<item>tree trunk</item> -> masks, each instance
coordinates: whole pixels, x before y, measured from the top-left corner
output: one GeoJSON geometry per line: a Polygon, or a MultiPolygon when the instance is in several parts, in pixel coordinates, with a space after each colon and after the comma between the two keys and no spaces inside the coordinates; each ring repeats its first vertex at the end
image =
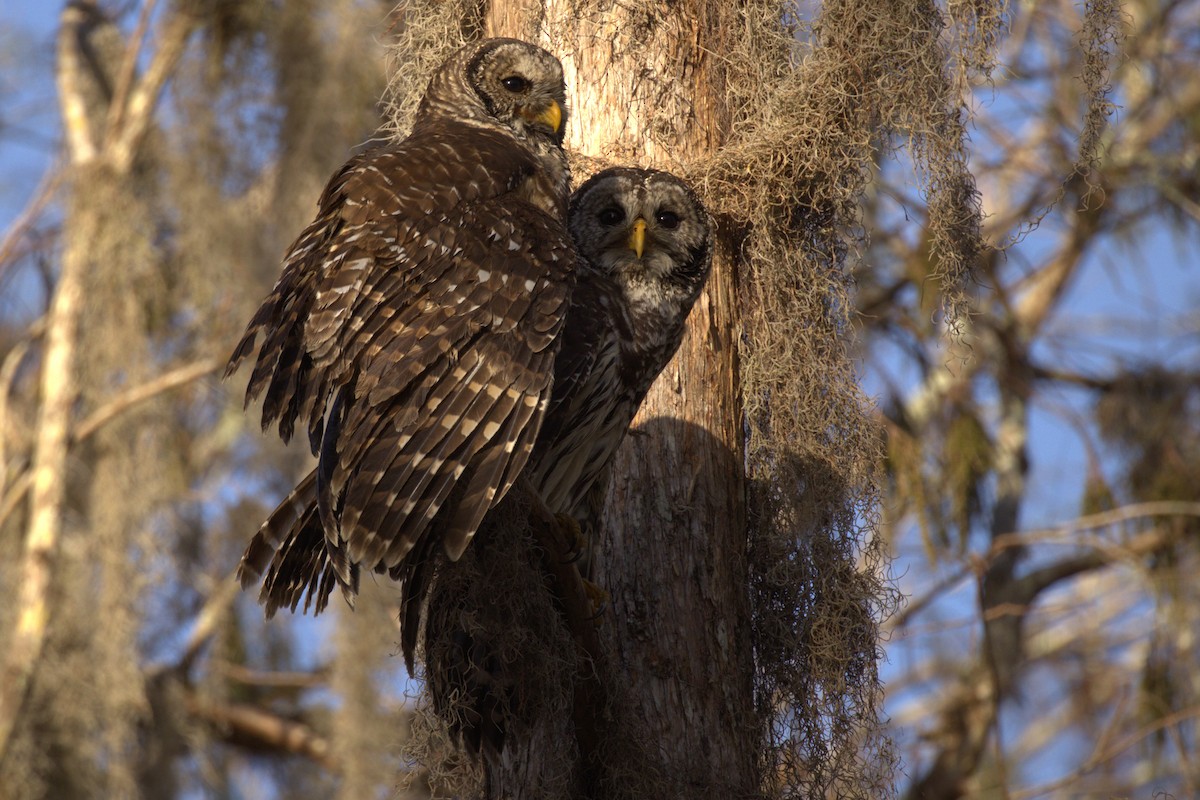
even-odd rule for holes
{"type": "MultiPolygon", "coordinates": [[[[162,14],[161,36],[141,78],[133,74],[141,42],[135,39],[127,53],[120,33],[96,2],[67,3],[59,18],[56,75],[70,181],[67,198],[61,266],[47,318],[40,377],[40,405],[32,467],[28,522],[16,592],[17,620],[0,675],[0,760],[9,746],[48,637],[56,562],[62,544],[64,500],[80,385],[77,366],[88,276],[96,271],[98,244],[113,232],[110,216],[122,214],[97,187],[107,189],[126,179],[152,125],[159,94],[176,67],[197,20],[177,7],[162,14]]],[[[121,595],[125,587],[118,587],[112,597],[121,595]]],[[[110,763],[111,774],[120,770],[110,763]]]]}
{"type": "MultiPolygon", "coordinates": [[[[72,410],[78,393],[74,364],[83,290],[83,277],[98,222],[97,209],[75,195],[68,207],[68,221],[59,278],[48,315],[40,387],[40,409],[33,457],[28,529],[24,543],[17,596],[18,619],[6,655],[0,699],[0,753],[2,757],[19,716],[29,684],[46,639],[53,563],[59,544],[72,410]]],[[[70,162],[82,175],[96,160],[96,148],[91,130],[97,110],[88,107],[83,86],[87,81],[78,51],[86,22],[83,11],[70,7],[64,10],[58,45],[60,102],[70,162]]]]}
{"type": "MultiPolygon", "coordinates": [[[[656,772],[660,796],[736,797],[754,795],[756,752],[746,573],[742,441],[734,332],[737,319],[735,280],[727,246],[718,249],[712,275],[693,312],[680,351],[652,389],[616,461],[595,578],[612,596],[600,633],[613,670],[629,693],[630,730],[617,729],[611,734],[639,740],[651,764],[605,764],[611,777],[624,768],[656,772]]],[[[567,144],[572,153],[618,164],[656,167],[687,176],[687,167],[720,145],[728,127],[722,77],[711,54],[721,51],[717,11],[704,0],[689,0],[657,8],[517,0],[496,0],[488,11],[487,34],[514,36],[543,44],[563,61],[572,108],[567,144]]],[[[547,751],[519,741],[505,767],[488,774],[492,791],[537,791],[521,781],[541,771],[530,763],[547,751]]]]}

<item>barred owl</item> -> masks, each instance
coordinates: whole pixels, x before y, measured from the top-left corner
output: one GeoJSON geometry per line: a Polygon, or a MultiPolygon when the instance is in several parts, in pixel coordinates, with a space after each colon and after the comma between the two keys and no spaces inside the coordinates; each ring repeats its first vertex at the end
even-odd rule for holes
{"type": "Polygon", "coordinates": [[[226,370],[230,375],[262,340],[246,392],[246,403],[263,393],[263,430],[275,424],[285,441],[302,425],[319,464],[261,526],[238,567],[243,587],[266,575],[260,596],[269,617],[279,606],[295,609],[301,598],[321,611],[335,585],[352,601],[361,568],[388,573],[405,584],[405,606],[419,608],[421,597],[410,597],[411,573],[440,546],[451,559],[460,557],[487,511],[502,499],[526,464],[545,415],[573,279],[576,255],[564,222],[570,172],[561,145],[566,100],[561,65],[551,54],[524,42],[494,38],[462,48],[433,74],[408,138],[352,158],[331,180],[320,198],[318,215],[290,248],[277,284],[252,319],[226,370]]]}
{"type": "MultiPolygon", "coordinates": [[[[681,180],[666,172],[618,167],[597,174],[572,194],[567,222],[580,256],[549,408],[526,472],[551,511],[572,516],[592,533],[606,488],[608,467],[646,393],[680,345],[688,315],[710,272],[712,241],[712,224],[697,195],[681,180]]],[[[540,696],[540,687],[517,685],[546,670],[504,663],[500,654],[523,651],[505,639],[529,634],[510,630],[527,622],[518,618],[502,624],[507,615],[502,602],[479,588],[464,592],[435,588],[430,601],[430,622],[426,632],[427,676],[435,707],[469,751],[501,752],[509,718],[521,714],[521,697],[540,696]]],[[[492,557],[486,550],[476,553],[479,561],[492,557]]]]}
{"type": "Polygon", "coordinates": [[[555,364],[554,387],[545,422],[532,454],[528,474],[550,509],[586,523],[595,515],[597,497],[608,484],[602,476],[653,381],[672,357],[682,340],[686,319],[707,278],[711,262],[711,223],[702,203],[686,183],[669,173],[650,169],[613,168],[594,175],[571,196],[567,223],[579,252],[578,283],[568,311],[563,348],[555,364]]]}

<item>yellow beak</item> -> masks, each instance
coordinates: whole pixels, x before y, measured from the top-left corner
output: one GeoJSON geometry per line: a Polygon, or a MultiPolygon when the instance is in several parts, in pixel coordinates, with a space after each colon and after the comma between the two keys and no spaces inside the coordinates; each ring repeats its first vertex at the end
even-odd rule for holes
{"type": "Polygon", "coordinates": [[[561,106],[556,101],[551,100],[548,106],[536,113],[531,110],[527,113],[523,112],[522,116],[534,123],[541,123],[550,127],[553,132],[557,134],[562,124],[563,114],[561,106]]]}
{"type": "Polygon", "coordinates": [[[634,221],[630,235],[627,244],[635,252],[638,259],[642,257],[645,244],[645,238],[647,227],[645,220],[639,217],[634,221]]]}

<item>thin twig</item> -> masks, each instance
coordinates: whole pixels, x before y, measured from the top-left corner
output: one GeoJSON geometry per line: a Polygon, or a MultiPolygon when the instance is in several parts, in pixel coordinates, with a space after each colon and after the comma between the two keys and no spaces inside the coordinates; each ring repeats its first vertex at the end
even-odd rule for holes
{"type": "Polygon", "coordinates": [[[149,27],[150,19],[158,0],[147,0],[143,4],[131,40],[126,48],[122,62],[117,75],[113,96],[109,109],[103,142],[113,141],[122,123],[130,91],[133,85],[137,64],[149,27]]]}
{"type": "Polygon", "coordinates": [[[4,525],[10,515],[20,504],[32,484],[33,474],[32,470],[27,470],[13,482],[0,502],[0,528],[4,525]]]}
{"type": "MultiPolygon", "coordinates": [[[[135,387],[116,397],[81,421],[69,436],[69,444],[74,445],[87,439],[112,420],[132,407],[163,393],[215,372],[222,367],[222,362],[214,359],[206,359],[165,373],[145,384],[135,387]]],[[[29,489],[32,482],[32,472],[27,472],[14,481],[0,502],[0,526],[7,519],[29,489]]]]}
{"type": "Polygon", "coordinates": [[[56,163],[46,170],[29,202],[11,224],[0,242],[0,276],[15,260],[17,245],[51,200],[62,178],[61,166],[56,163]]]}
{"type": "Polygon", "coordinates": [[[239,593],[239,585],[231,573],[223,580],[219,582],[197,616],[195,624],[186,644],[177,668],[181,674],[187,674],[195,661],[215,635],[222,617],[239,593]]]}
{"type": "MultiPolygon", "coordinates": [[[[1024,546],[1033,543],[1062,538],[1083,531],[1109,527],[1125,522],[1156,517],[1200,517],[1200,502],[1178,501],[1155,501],[1125,505],[1118,508],[1081,517],[1051,528],[1034,529],[998,536],[993,542],[991,553],[1007,548],[1024,546]]],[[[1066,542],[1073,545],[1078,542],[1066,542]]]]}
{"type": "Polygon", "coordinates": [[[32,337],[21,340],[14,344],[0,365],[0,491],[4,490],[7,485],[7,445],[8,431],[11,427],[8,415],[8,400],[15,373],[28,351],[32,337]]]}
{"type": "Polygon", "coordinates": [[[114,398],[82,420],[76,428],[73,441],[77,442],[90,436],[113,419],[134,406],[163,393],[215,372],[223,366],[223,362],[216,359],[204,359],[167,372],[148,382],[128,390],[114,398]]]}
{"type": "Polygon", "coordinates": [[[329,668],[321,668],[310,672],[288,671],[272,671],[260,670],[218,659],[211,661],[213,671],[229,679],[245,685],[264,687],[305,689],[325,684],[328,680],[329,668]]]}
{"type": "Polygon", "coordinates": [[[113,140],[107,143],[107,153],[118,174],[127,171],[150,126],[161,91],[183,56],[188,40],[197,27],[199,21],[190,14],[182,11],[174,10],[161,26],[163,32],[157,49],[141,80],[132,88],[123,113],[123,124],[119,130],[115,131],[113,140]]]}

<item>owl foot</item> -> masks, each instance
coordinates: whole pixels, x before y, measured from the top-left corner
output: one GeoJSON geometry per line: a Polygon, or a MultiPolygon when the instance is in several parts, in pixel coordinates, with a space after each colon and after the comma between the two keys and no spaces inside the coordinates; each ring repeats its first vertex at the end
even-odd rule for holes
{"type": "Polygon", "coordinates": [[[594,623],[597,628],[603,624],[603,618],[607,611],[611,600],[610,593],[597,584],[587,579],[582,580],[584,592],[591,605],[593,613],[588,619],[594,623]]]}
{"type": "Polygon", "coordinates": [[[578,521],[570,515],[565,513],[555,513],[555,518],[559,525],[570,536],[569,548],[565,557],[566,563],[574,563],[579,561],[587,551],[589,546],[589,538],[584,534],[578,521]]]}

